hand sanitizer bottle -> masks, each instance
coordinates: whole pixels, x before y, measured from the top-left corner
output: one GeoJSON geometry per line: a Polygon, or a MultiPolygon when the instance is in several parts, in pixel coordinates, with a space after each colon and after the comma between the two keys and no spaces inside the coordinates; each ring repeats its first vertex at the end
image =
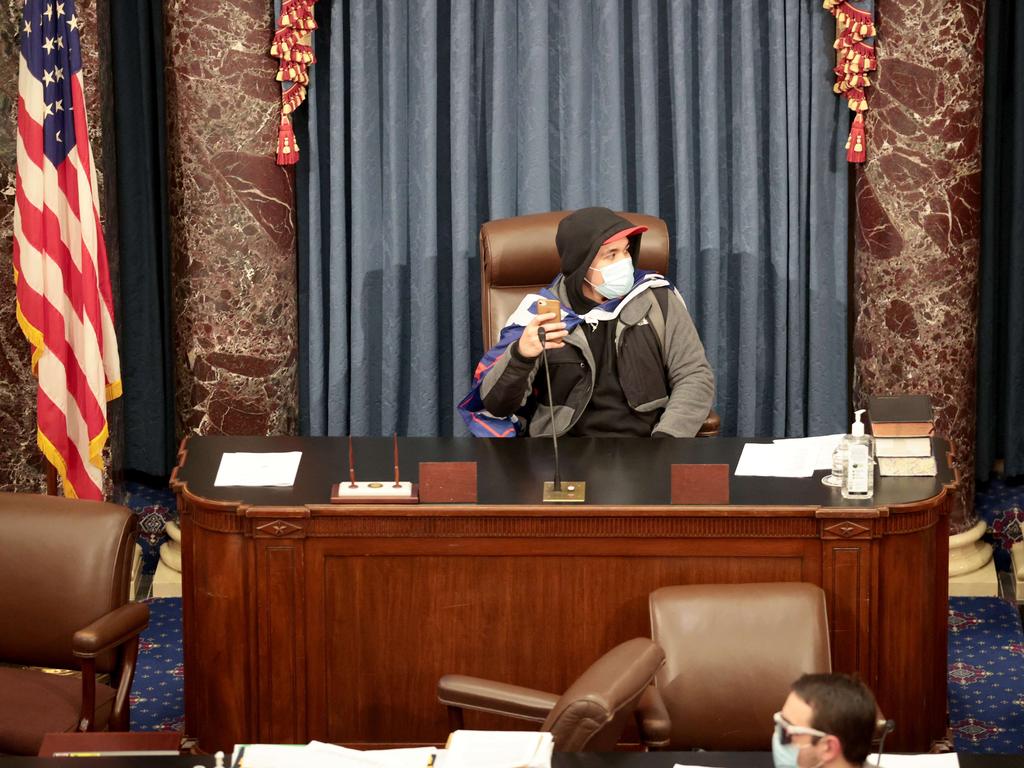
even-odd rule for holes
{"type": "Polygon", "coordinates": [[[851,433],[844,438],[847,449],[847,465],[842,488],[842,497],[849,499],[869,499],[873,497],[874,476],[873,438],[865,434],[864,425],[861,419],[864,409],[855,411],[855,420],[851,427],[851,433]]]}

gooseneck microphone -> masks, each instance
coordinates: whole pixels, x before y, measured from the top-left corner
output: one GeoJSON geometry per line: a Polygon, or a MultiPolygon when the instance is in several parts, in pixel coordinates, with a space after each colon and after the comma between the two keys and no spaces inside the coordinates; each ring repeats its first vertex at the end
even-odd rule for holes
{"type": "Polygon", "coordinates": [[[554,460],[554,468],[553,489],[557,492],[561,492],[560,468],[557,435],[557,431],[555,425],[555,417],[553,403],[553,395],[546,351],[546,330],[542,327],[538,327],[538,337],[542,346],[542,354],[544,365],[547,389],[549,398],[549,408],[551,424],[551,434],[553,442],[554,460]]]}
{"type": "Polygon", "coordinates": [[[554,457],[554,476],[553,481],[545,481],[543,489],[543,502],[583,502],[585,498],[585,489],[586,483],[582,481],[567,481],[563,489],[560,474],[560,465],[551,380],[546,348],[546,333],[544,327],[538,327],[538,337],[542,346],[542,355],[548,394],[551,429],[554,457]]]}

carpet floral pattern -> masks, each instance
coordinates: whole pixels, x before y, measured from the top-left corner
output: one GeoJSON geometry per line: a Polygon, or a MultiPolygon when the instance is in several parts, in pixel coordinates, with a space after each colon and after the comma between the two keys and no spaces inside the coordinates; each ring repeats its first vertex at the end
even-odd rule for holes
{"type": "Polygon", "coordinates": [[[181,598],[154,598],[147,601],[151,612],[149,625],[140,639],[138,665],[130,696],[131,714],[131,731],[171,730],[182,731],[184,727],[182,621],[181,614],[181,598]]]}
{"type": "Polygon", "coordinates": [[[1017,753],[1024,751],[1024,637],[1018,612],[1012,604],[994,597],[951,597],[948,624],[948,706],[955,747],[958,752],[1017,753]]]}

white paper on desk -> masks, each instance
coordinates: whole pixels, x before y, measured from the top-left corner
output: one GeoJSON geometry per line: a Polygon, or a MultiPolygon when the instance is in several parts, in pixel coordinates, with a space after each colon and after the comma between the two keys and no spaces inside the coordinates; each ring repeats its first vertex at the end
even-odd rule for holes
{"type": "Polygon", "coordinates": [[[786,444],[764,443],[747,443],[744,447],[735,472],[735,476],[794,477],[809,477],[813,474],[812,463],[808,458],[806,449],[799,446],[790,446],[786,444]]]}
{"type": "Polygon", "coordinates": [[[362,751],[313,740],[309,743],[308,749],[316,753],[318,758],[322,755],[327,758],[337,758],[333,764],[340,768],[371,766],[375,768],[428,768],[440,750],[433,747],[401,748],[362,751]]]}
{"type": "Polygon", "coordinates": [[[458,730],[450,734],[440,765],[444,768],[549,768],[553,749],[553,740],[550,732],[511,731],[480,731],[458,730]]]}
{"type": "MultiPolygon", "coordinates": [[[[240,768],[330,768],[333,759],[325,759],[321,762],[314,756],[310,756],[308,748],[304,745],[256,744],[236,745],[231,764],[240,768]]],[[[357,764],[352,765],[364,768],[357,764]]]]}
{"type": "Polygon", "coordinates": [[[812,471],[832,468],[832,455],[836,448],[843,438],[844,434],[832,434],[828,435],[799,438],[780,438],[773,441],[775,445],[783,444],[804,452],[805,460],[809,462],[812,471]]]}
{"type": "Polygon", "coordinates": [[[295,452],[263,453],[231,452],[223,454],[214,483],[215,486],[258,486],[289,487],[293,485],[302,454],[300,450],[295,452]]]}
{"type": "MultiPolygon", "coordinates": [[[[941,754],[882,754],[881,763],[882,768],[958,768],[959,764],[957,753],[943,753],[941,754]]],[[[878,760],[878,754],[871,754],[864,764],[864,768],[874,768],[878,760]]]]}

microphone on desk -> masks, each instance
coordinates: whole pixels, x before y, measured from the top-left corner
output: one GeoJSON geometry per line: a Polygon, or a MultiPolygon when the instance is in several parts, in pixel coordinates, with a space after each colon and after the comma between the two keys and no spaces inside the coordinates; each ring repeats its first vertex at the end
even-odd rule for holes
{"type": "Polygon", "coordinates": [[[884,742],[887,735],[895,729],[895,722],[890,719],[880,719],[876,721],[876,733],[880,733],[878,744],[877,758],[875,764],[875,768],[881,768],[881,761],[884,749],[884,742]]]}
{"type": "Polygon", "coordinates": [[[553,444],[554,462],[554,474],[553,481],[545,481],[542,499],[546,502],[582,502],[585,498],[585,482],[581,481],[566,482],[564,490],[561,481],[558,445],[553,398],[546,346],[546,330],[542,327],[538,327],[538,337],[542,347],[542,355],[548,394],[548,402],[551,425],[551,435],[553,444]]]}

